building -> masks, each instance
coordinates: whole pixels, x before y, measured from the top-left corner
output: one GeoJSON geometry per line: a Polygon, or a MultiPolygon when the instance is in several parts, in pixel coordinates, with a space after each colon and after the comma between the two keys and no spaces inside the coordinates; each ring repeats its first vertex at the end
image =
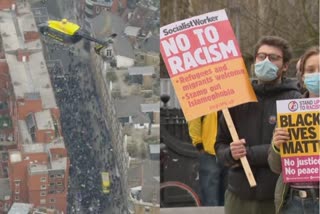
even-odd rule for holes
{"type": "Polygon", "coordinates": [[[13,204],[10,209],[8,213],[9,214],[60,214],[62,213],[54,209],[50,209],[42,207],[36,207],[32,204],[24,203],[13,203],[13,204]]]}
{"type": "Polygon", "coordinates": [[[160,50],[159,46],[160,42],[160,38],[159,35],[150,35],[149,37],[145,37],[142,41],[139,42],[139,47],[141,47],[137,50],[136,55],[137,61],[141,64],[158,66],[160,62],[160,54],[159,56],[160,50]]]}
{"type": "Polygon", "coordinates": [[[157,103],[141,104],[141,112],[146,113],[150,115],[151,121],[153,125],[151,126],[155,127],[159,127],[160,121],[160,102],[157,103]]]}
{"type": "Polygon", "coordinates": [[[141,112],[141,103],[143,103],[144,99],[143,97],[139,96],[132,95],[125,98],[115,100],[115,107],[117,110],[116,114],[118,119],[122,125],[132,125],[135,129],[139,129],[148,128],[150,123],[150,119],[148,115],[145,113],[141,112]]]}
{"type": "MultiPolygon", "coordinates": [[[[127,0],[85,0],[85,6],[84,10],[85,18],[85,22],[86,26],[90,25],[92,18],[96,17],[97,16],[102,12],[108,11],[114,14],[121,14],[127,7],[127,0]]],[[[87,28],[88,29],[91,27],[87,28]]]]}
{"type": "Polygon", "coordinates": [[[138,84],[142,85],[142,88],[145,90],[152,90],[153,84],[153,77],[155,74],[155,70],[153,66],[140,66],[138,67],[129,67],[128,69],[129,79],[129,83],[138,84]]]}
{"type": "Polygon", "coordinates": [[[141,28],[141,34],[146,36],[150,31],[152,32],[155,27],[159,28],[160,19],[159,8],[155,6],[152,0],[140,0],[136,5],[136,7],[133,12],[129,14],[129,25],[132,26],[141,28]]]}
{"type": "Polygon", "coordinates": [[[117,68],[127,68],[133,66],[135,61],[135,57],[133,48],[130,42],[128,37],[124,33],[125,27],[125,23],[121,17],[117,15],[113,14],[109,12],[104,12],[92,19],[90,27],[93,36],[102,40],[106,40],[107,37],[115,32],[118,36],[114,40],[113,45],[106,49],[111,51],[109,55],[112,55],[114,59],[114,63],[117,68]]]}
{"type": "Polygon", "coordinates": [[[1,146],[0,161],[3,179],[0,183],[1,192],[0,199],[0,213],[7,212],[13,203],[29,203],[37,207],[46,207],[66,213],[67,207],[67,191],[69,172],[69,160],[62,135],[60,120],[60,112],[57,106],[49,75],[43,54],[42,45],[34,17],[27,2],[19,4],[14,0],[8,0],[0,2],[0,15],[1,19],[0,26],[0,82],[0,116],[1,120],[0,131],[1,146]]]}

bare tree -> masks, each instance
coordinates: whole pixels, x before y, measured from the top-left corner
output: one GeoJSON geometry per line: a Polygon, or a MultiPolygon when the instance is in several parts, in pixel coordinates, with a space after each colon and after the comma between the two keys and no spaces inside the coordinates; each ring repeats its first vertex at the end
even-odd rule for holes
{"type": "Polygon", "coordinates": [[[270,0],[268,1],[262,0],[189,0],[172,0],[168,1],[161,1],[161,24],[162,26],[179,20],[217,10],[221,9],[225,9],[229,17],[230,21],[238,40],[242,54],[248,66],[253,62],[253,49],[254,45],[261,36],[266,35],[278,35],[288,40],[293,48],[295,60],[303,53],[305,49],[313,45],[319,45],[319,0],[270,0]]]}

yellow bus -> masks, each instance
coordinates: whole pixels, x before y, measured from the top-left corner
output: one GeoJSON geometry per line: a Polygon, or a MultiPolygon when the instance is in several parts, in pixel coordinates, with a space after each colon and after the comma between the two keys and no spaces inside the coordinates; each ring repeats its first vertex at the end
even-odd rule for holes
{"type": "Polygon", "coordinates": [[[106,194],[110,192],[110,182],[109,173],[107,172],[101,172],[102,182],[102,192],[106,194]]]}

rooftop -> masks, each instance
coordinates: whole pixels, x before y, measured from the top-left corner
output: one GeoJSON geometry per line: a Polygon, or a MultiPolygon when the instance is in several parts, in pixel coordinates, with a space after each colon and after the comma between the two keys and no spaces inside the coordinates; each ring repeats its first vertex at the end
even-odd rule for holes
{"type": "Polygon", "coordinates": [[[134,37],[138,36],[139,33],[141,28],[132,26],[127,26],[124,31],[125,34],[129,36],[134,36],[134,37]]]}
{"type": "Polygon", "coordinates": [[[27,124],[25,120],[18,120],[18,125],[20,133],[19,133],[22,139],[22,143],[25,144],[31,144],[33,142],[30,134],[28,130],[27,124]]]}
{"type": "Polygon", "coordinates": [[[10,197],[11,193],[9,179],[5,178],[0,178],[0,201],[3,200],[8,200],[10,197]]]}
{"type": "Polygon", "coordinates": [[[51,161],[51,169],[54,170],[65,170],[67,167],[67,159],[65,156],[64,158],[60,158],[56,160],[51,161]]]}
{"type": "Polygon", "coordinates": [[[50,110],[43,110],[45,111],[37,112],[35,114],[35,118],[37,126],[39,130],[43,130],[54,129],[53,121],[52,118],[50,110]]]}
{"type": "Polygon", "coordinates": [[[137,66],[135,67],[129,67],[128,70],[129,75],[141,75],[145,76],[147,75],[151,75],[155,74],[155,70],[153,66],[137,66]]]}
{"type": "Polygon", "coordinates": [[[147,160],[143,162],[144,173],[144,177],[142,187],[142,200],[145,202],[151,202],[156,201],[157,204],[161,203],[160,202],[160,189],[159,178],[158,180],[160,169],[160,165],[159,161],[147,160]]]}
{"type": "Polygon", "coordinates": [[[23,161],[22,160],[22,156],[20,151],[11,151],[10,150],[9,155],[10,162],[14,163],[19,162],[23,161]]]}
{"type": "Polygon", "coordinates": [[[148,112],[160,112],[160,102],[156,103],[147,104],[143,104],[139,105],[141,106],[141,112],[147,113],[148,112]]]}
{"type": "Polygon", "coordinates": [[[9,214],[29,214],[29,213],[33,206],[32,204],[23,203],[19,203],[15,202],[11,207],[8,213],[9,214]]]}
{"type": "Polygon", "coordinates": [[[33,93],[40,93],[40,97],[42,101],[42,105],[44,109],[55,108],[57,107],[48,71],[45,65],[45,60],[41,51],[33,53],[29,57],[29,61],[26,62],[18,61],[16,55],[10,54],[6,54],[6,58],[8,63],[11,79],[14,89],[15,94],[17,99],[22,98],[26,98],[26,95],[33,93]]]}
{"type": "Polygon", "coordinates": [[[45,60],[43,56],[41,43],[39,38],[33,41],[25,42],[24,33],[27,32],[38,32],[35,21],[28,4],[19,4],[18,7],[19,15],[15,12],[2,10],[0,12],[0,16],[2,20],[0,23],[0,31],[6,58],[9,68],[11,80],[13,84],[14,92],[17,99],[21,98],[25,98],[26,95],[30,93],[39,93],[42,100],[43,109],[53,108],[57,107],[50,81],[49,75],[45,64],[45,60]],[[25,52],[29,55],[29,59],[26,62],[18,61],[17,56],[17,50],[25,52]]]}
{"type": "Polygon", "coordinates": [[[40,164],[34,163],[30,163],[28,169],[29,167],[29,171],[31,174],[40,173],[46,173],[48,172],[48,168],[47,164],[40,164]]]}
{"type": "Polygon", "coordinates": [[[125,117],[137,115],[140,111],[140,104],[144,102],[144,98],[140,96],[136,96],[132,95],[134,96],[129,96],[125,98],[115,100],[115,107],[118,119],[120,117],[125,117]]]}
{"type": "Polygon", "coordinates": [[[148,38],[144,39],[141,44],[141,50],[148,52],[153,52],[158,53],[160,52],[160,48],[159,43],[160,45],[160,39],[159,35],[153,35],[148,38]]]}
{"type": "Polygon", "coordinates": [[[65,148],[65,144],[64,143],[63,138],[57,138],[59,139],[55,139],[53,142],[45,144],[43,143],[24,144],[22,145],[24,153],[40,153],[44,152],[49,153],[49,150],[53,148],[65,148]]]}
{"type": "Polygon", "coordinates": [[[20,48],[22,49],[27,48],[31,50],[41,50],[42,46],[39,39],[32,42],[24,43],[24,32],[28,32],[33,31],[38,32],[36,25],[33,15],[30,8],[28,4],[24,5],[25,4],[18,4],[18,8],[19,14],[16,14],[16,12],[10,11],[1,10],[0,15],[2,20],[0,23],[0,29],[5,29],[5,31],[1,33],[4,45],[4,50],[8,53],[16,50],[20,48]]]}

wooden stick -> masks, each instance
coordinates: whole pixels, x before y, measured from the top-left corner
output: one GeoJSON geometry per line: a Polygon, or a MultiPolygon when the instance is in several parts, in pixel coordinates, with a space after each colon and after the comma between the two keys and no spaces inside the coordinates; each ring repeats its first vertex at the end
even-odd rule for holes
{"type": "MultiPolygon", "coordinates": [[[[245,155],[244,157],[240,158],[240,160],[241,162],[246,175],[249,182],[250,187],[254,187],[257,185],[254,177],[247,159],[245,155]]],[[[224,116],[227,123],[228,128],[231,134],[233,141],[235,141],[239,140],[239,138],[230,114],[228,109],[222,109],[224,116]]]]}

